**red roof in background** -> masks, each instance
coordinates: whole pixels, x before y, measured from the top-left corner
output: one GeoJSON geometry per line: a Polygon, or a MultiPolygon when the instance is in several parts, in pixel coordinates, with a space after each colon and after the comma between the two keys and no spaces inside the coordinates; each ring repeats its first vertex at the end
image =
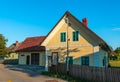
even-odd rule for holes
{"type": "Polygon", "coordinates": [[[46,37],[47,36],[39,36],[37,37],[30,37],[25,39],[24,42],[22,42],[20,46],[17,48],[16,52],[23,52],[36,51],[41,51],[45,50],[45,47],[44,46],[40,46],[40,45],[44,40],[46,37]]]}

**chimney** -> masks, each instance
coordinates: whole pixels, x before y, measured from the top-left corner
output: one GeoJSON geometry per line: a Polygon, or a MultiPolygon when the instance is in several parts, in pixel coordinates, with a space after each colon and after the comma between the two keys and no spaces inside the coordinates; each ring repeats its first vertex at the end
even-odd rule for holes
{"type": "Polygon", "coordinates": [[[19,42],[17,40],[16,42],[16,46],[19,46],[19,42]]]}
{"type": "Polygon", "coordinates": [[[88,22],[87,18],[83,18],[82,21],[83,24],[87,27],[88,27],[88,22]]]}

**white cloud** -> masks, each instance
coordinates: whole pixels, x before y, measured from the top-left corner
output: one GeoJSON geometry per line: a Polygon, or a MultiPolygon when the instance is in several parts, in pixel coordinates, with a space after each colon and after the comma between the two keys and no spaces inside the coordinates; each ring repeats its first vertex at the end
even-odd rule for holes
{"type": "Polygon", "coordinates": [[[111,30],[116,31],[120,31],[120,28],[114,28],[111,30]]]}

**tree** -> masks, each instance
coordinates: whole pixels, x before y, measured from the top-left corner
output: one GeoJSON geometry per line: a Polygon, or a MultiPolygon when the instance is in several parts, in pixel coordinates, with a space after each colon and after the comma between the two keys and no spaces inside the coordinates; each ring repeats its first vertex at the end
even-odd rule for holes
{"type": "Polygon", "coordinates": [[[1,33],[0,36],[0,56],[6,56],[8,52],[8,50],[6,46],[6,42],[9,40],[5,39],[5,38],[1,33]]]}
{"type": "Polygon", "coordinates": [[[117,59],[120,60],[120,47],[119,47],[115,49],[116,55],[117,55],[117,59]]]}

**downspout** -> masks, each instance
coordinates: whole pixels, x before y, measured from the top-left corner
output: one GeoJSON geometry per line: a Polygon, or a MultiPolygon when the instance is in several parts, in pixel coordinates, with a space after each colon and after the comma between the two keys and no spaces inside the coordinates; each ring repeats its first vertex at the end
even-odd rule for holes
{"type": "Polygon", "coordinates": [[[45,71],[48,71],[48,50],[47,48],[45,53],[46,57],[45,59],[46,59],[45,67],[45,71]]]}

